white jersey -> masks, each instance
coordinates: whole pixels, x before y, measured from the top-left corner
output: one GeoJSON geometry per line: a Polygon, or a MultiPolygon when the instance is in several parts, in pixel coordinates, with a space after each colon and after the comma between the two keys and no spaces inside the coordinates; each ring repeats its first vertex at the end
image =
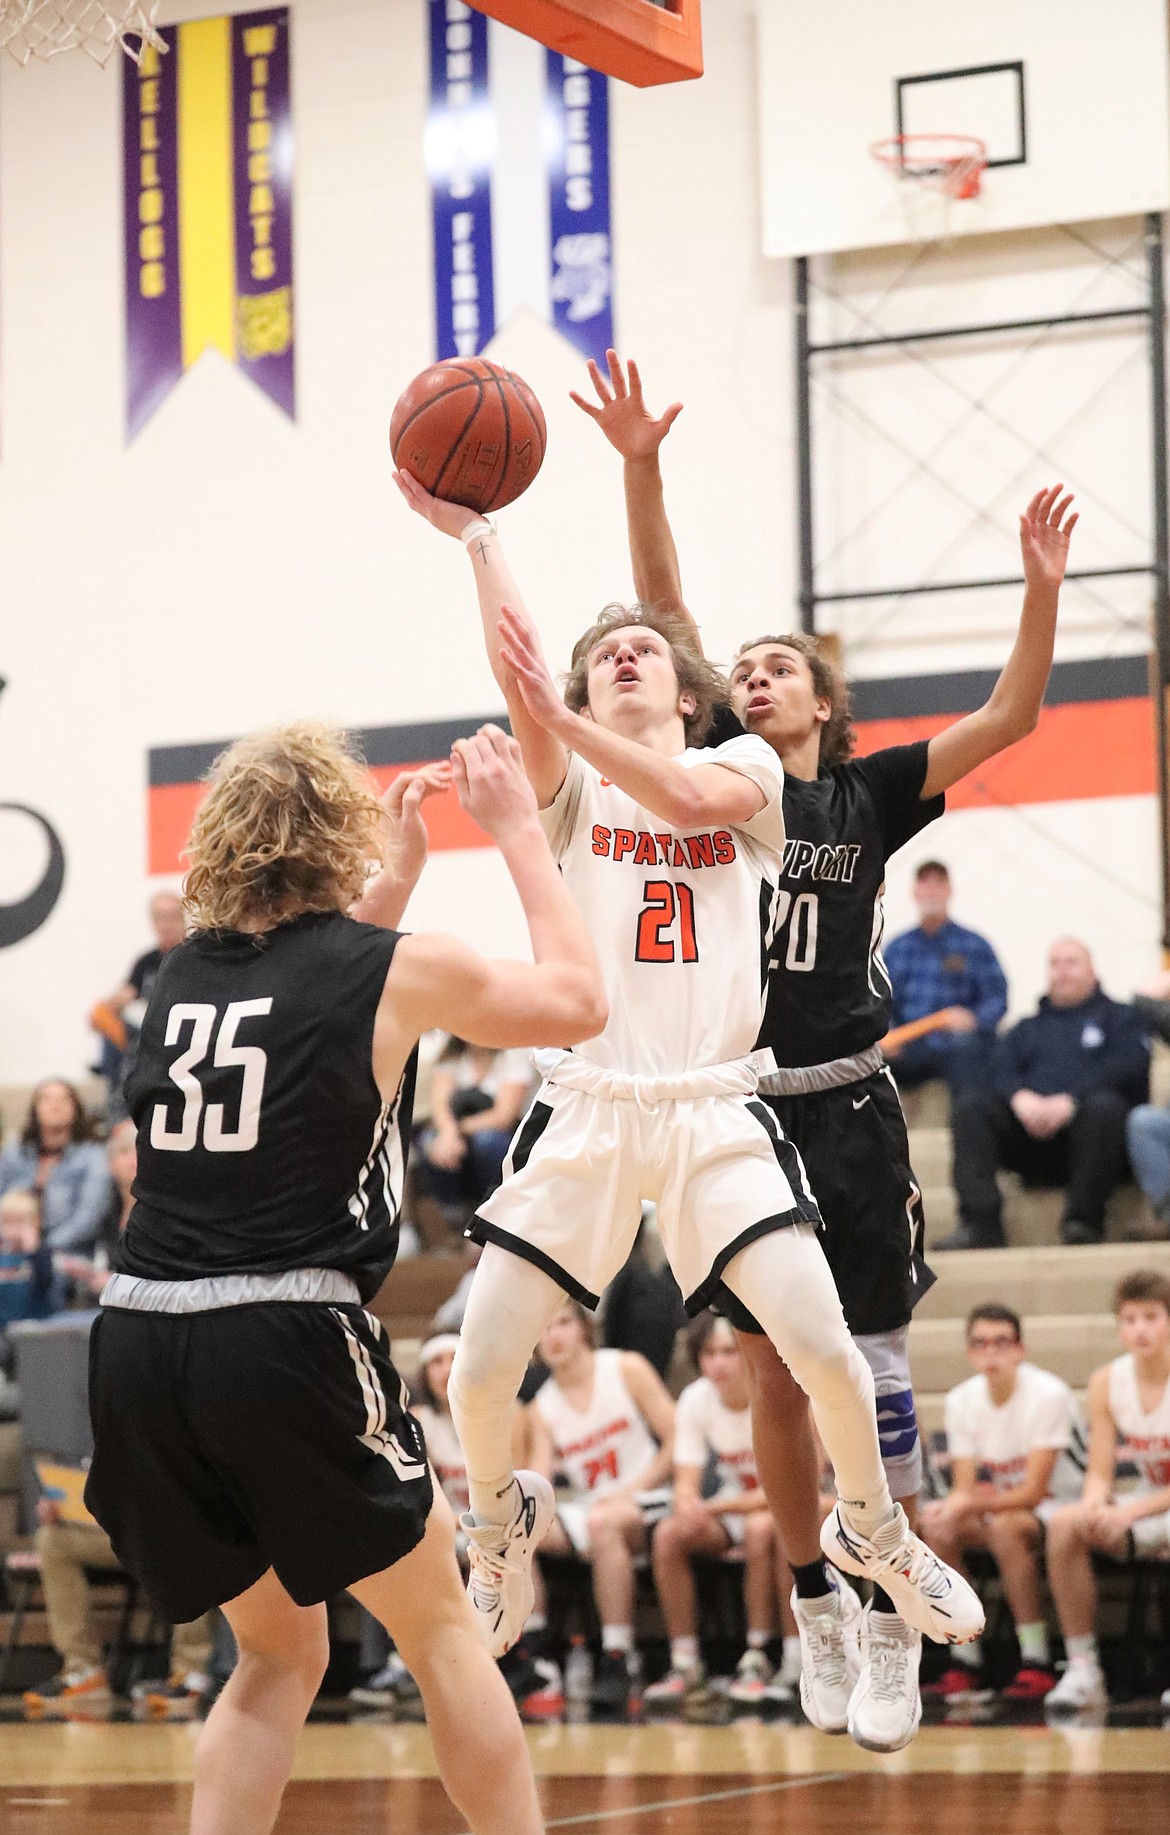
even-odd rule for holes
{"type": "Polygon", "coordinates": [[[470,1509],[469,1489],[465,1458],[450,1415],[439,1411],[423,1402],[412,1409],[423,1431],[428,1456],[441,1490],[457,1517],[470,1509]]]}
{"type": "Polygon", "coordinates": [[[763,1017],[771,913],[784,847],[781,762],[761,738],[744,734],[713,748],[690,748],[676,761],[689,768],[716,763],[747,776],[768,798],[762,811],[741,825],[692,832],[671,828],[574,754],[557,797],[540,818],[573,900],[587,921],[603,968],[610,1016],[603,1034],[574,1048],[573,1055],[602,1068],[640,1077],[670,1077],[747,1057],[755,1046],[763,1017]]]}
{"type": "Polygon", "coordinates": [[[624,1352],[607,1348],[594,1352],[592,1393],[586,1410],[574,1408],[552,1376],[542,1386],[533,1399],[552,1436],[555,1476],[565,1480],[573,1493],[598,1495],[643,1473],[656,1454],[656,1443],[625,1382],[621,1365],[624,1352]]]}
{"type": "Polygon", "coordinates": [[[1013,1393],[1004,1405],[994,1403],[986,1376],[974,1375],[950,1391],[946,1398],[945,1421],[948,1449],[952,1457],[974,1460],[997,1490],[1013,1489],[1024,1482],[1030,1452],[1053,1449],[1059,1452],[1049,1482],[1047,1498],[1057,1501],[1072,1501],[1081,1494],[1085,1461],[1083,1419],[1075,1396],[1064,1380],[1025,1361],[1018,1366],[1013,1393]]]}
{"type": "Polygon", "coordinates": [[[1118,1456],[1138,1467],[1143,1485],[1152,1490],[1170,1486],[1170,1380],[1151,1412],[1143,1412],[1138,1389],[1134,1356],[1128,1353],[1110,1363],[1108,1390],[1109,1409],[1119,1436],[1118,1456]]]}
{"type": "Polygon", "coordinates": [[[758,1488],[758,1476],[753,1445],[750,1407],[732,1409],[724,1403],[714,1382],[702,1377],[685,1388],[678,1399],[675,1424],[674,1459],[676,1465],[706,1469],[709,1460],[714,1463],[715,1496],[732,1495],[758,1488]]]}

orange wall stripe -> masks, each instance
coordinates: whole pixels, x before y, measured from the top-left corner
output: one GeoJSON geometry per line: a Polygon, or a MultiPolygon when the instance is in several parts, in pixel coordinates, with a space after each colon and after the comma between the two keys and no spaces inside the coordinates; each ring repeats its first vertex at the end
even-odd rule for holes
{"type": "MultiPolygon", "coordinates": [[[[1156,787],[1155,743],[1152,704],[1147,697],[1103,701],[1068,703],[1043,708],[1037,728],[1029,737],[986,763],[947,793],[947,807],[953,809],[1155,794],[1156,787]]],[[[931,737],[955,723],[955,716],[938,715],[857,723],[858,752],[863,755],[888,746],[931,737]]]]}

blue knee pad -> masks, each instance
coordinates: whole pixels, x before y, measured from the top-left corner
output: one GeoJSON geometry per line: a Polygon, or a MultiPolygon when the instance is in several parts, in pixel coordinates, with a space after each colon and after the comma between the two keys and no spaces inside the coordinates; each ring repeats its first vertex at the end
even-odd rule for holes
{"type": "Polygon", "coordinates": [[[881,1455],[892,1495],[896,1499],[916,1498],[921,1491],[923,1480],[923,1458],[907,1356],[908,1328],[902,1328],[896,1332],[859,1336],[856,1340],[874,1376],[877,1418],[881,1455]]]}

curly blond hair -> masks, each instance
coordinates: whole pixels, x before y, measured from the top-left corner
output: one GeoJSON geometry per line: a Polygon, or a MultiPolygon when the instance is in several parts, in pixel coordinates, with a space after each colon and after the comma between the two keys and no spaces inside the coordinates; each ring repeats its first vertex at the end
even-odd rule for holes
{"type": "Polygon", "coordinates": [[[190,866],[184,885],[184,906],[198,929],[268,928],[306,912],[345,909],[361,896],[370,868],[382,861],[381,807],[373,794],[364,762],[348,736],[322,723],[304,721],[243,738],[223,751],[208,771],[208,792],[196,815],[187,848],[190,866]]]}
{"type": "Polygon", "coordinates": [[[606,606],[594,624],[578,639],[573,650],[570,670],[564,679],[564,699],[573,712],[581,713],[588,707],[588,671],[590,654],[613,630],[643,626],[660,635],[670,647],[680,694],[687,691],[695,700],[695,713],[683,717],[687,746],[700,746],[709,731],[716,708],[729,705],[730,693],[725,676],[701,654],[692,622],[684,615],[640,602],[629,608],[616,603],[606,606]]]}

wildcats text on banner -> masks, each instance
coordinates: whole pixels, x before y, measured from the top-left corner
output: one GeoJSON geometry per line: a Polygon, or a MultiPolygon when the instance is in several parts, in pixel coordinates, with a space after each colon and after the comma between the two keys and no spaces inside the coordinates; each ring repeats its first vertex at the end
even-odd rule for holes
{"type": "Polygon", "coordinates": [[[249,14],[196,21],[163,30],[166,54],[147,47],[139,66],[126,62],[123,78],[128,437],[135,437],[182,376],[209,348],[241,367],[290,418],[295,414],[294,311],[292,260],[292,132],[289,51],[289,9],[277,8],[249,14]]]}

